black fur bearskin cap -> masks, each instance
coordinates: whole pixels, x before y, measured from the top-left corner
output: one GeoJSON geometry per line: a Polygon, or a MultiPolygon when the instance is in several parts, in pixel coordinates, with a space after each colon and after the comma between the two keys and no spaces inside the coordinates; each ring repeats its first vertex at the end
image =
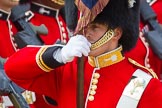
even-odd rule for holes
{"type": "Polygon", "coordinates": [[[138,38],[139,32],[139,21],[140,17],[139,10],[140,1],[138,0],[110,0],[106,7],[105,7],[101,13],[97,15],[93,22],[96,23],[103,23],[108,25],[110,29],[115,29],[116,27],[120,27],[123,31],[123,33],[119,41],[119,45],[120,43],[123,47],[123,52],[128,51],[133,48],[136,44],[138,38]]]}

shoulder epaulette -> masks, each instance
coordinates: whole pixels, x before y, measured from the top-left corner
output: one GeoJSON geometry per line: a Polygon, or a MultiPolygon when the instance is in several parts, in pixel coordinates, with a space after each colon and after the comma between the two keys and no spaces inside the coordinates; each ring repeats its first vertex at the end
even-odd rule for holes
{"type": "Polygon", "coordinates": [[[128,58],[128,61],[134,65],[141,68],[146,70],[151,74],[153,78],[157,78],[158,79],[157,75],[156,74],[153,70],[146,67],[140,64],[134,60],[130,58],[128,58]]]}

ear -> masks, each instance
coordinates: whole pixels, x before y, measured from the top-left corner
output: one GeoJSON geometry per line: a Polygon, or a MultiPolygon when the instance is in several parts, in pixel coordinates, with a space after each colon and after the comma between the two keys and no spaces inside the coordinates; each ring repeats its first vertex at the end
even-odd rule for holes
{"type": "Polygon", "coordinates": [[[118,27],[114,29],[114,37],[112,38],[119,40],[121,38],[122,34],[122,29],[118,27]]]}

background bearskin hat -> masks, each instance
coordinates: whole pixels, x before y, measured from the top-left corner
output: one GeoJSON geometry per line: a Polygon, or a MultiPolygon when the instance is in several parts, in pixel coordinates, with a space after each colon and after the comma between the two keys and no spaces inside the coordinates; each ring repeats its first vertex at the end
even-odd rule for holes
{"type": "Polygon", "coordinates": [[[140,1],[138,0],[110,0],[107,5],[100,14],[97,15],[93,22],[99,23],[103,23],[108,25],[111,29],[113,29],[117,27],[119,27],[123,30],[123,34],[119,41],[119,43],[123,46],[123,50],[126,51],[128,51],[135,46],[139,33],[139,20],[140,16],[139,11],[139,5],[140,1]],[[128,7],[130,6],[130,2],[128,1],[133,1],[134,3],[132,7],[128,7]]]}

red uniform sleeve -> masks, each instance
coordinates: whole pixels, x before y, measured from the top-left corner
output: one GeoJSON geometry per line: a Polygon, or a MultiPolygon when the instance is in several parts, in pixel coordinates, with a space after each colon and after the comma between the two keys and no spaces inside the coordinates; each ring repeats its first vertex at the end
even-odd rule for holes
{"type": "MultiPolygon", "coordinates": [[[[33,91],[38,93],[43,94],[47,96],[56,96],[57,95],[56,90],[56,86],[51,86],[57,84],[56,78],[55,80],[54,77],[56,74],[56,72],[46,72],[39,68],[39,67],[36,62],[36,55],[40,48],[41,47],[27,47],[20,50],[8,59],[5,65],[5,69],[6,73],[12,81],[13,81],[22,87],[28,90],[33,91]]],[[[58,77],[57,77],[58,79],[60,78],[58,77]]],[[[52,97],[54,98],[56,97],[52,97]]]]}

